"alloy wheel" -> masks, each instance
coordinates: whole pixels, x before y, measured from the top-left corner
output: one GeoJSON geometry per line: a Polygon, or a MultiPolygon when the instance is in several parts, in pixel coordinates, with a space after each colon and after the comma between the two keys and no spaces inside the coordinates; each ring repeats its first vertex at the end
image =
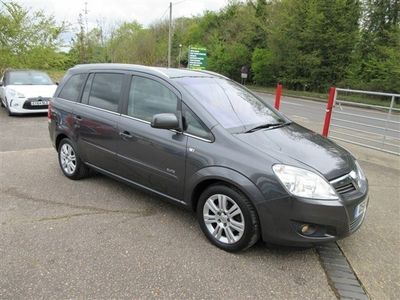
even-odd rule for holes
{"type": "Polygon", "coordinates": [[[76,157],[75,152],[71,145],[67,143],[63,144],[60,150],[60,159],[61,165],[65,173],[69,175],[71,175],[75,173],[77,161],[76,163],[76,157]]]}
{"type": "Polygon", "coordinates": [[[238,242],[243,235],[245,228],[245,223],[242,211],[237,203],[233,199],[226,195],[222,194],[214,194],[207,199],[203,208],[203,217],[205,225],[207,229],[217,241],[226,244],[232,244],[238,242]]]}

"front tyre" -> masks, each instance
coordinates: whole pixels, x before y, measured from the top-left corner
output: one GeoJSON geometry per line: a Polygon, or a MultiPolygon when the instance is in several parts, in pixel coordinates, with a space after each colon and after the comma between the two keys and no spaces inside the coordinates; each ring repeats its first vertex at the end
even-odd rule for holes
{"type": "Polygon", "coordinates": [[[70,139],[64,138],[60,143],[58,149],[58,156],[59,164],[64,175],[70,179],[75,180],[80,179],[86,177],[89,173],[89,168],[81,161],[74,145],[70,139]]]}
{"type": "Polygon", "coordinates": [[[242,192],[235,188],[224,185],[218,184],[209,187],[200,196],[197,207],[197,215],[198,221],[203,232],[212,243],[225,251],[234,252],[240,251],[248,248],[255,244],[259,238],[259,224],[257,214],[252,204],[242,192]]]}
{"type": "Polygon", "coordinates": [[[9,116],[13,116],[13,114],[10,109],[9,106],[7,99],[5,99],[5,105],[6,103],[5,107],[7,111],[8,115],[9,116]]]}

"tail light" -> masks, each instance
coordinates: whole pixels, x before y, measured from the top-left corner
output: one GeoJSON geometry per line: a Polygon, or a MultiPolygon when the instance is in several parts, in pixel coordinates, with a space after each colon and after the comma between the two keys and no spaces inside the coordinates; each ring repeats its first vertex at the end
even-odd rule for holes
{"type": "Polygon", "coordinates": [[[51,109],[52,105],[50,104],[52,103],[51,100],[53,99],[50,99],[48,106],[48,112],[47,116],[48,118],[48,122],[51,122],[51,109]]]}

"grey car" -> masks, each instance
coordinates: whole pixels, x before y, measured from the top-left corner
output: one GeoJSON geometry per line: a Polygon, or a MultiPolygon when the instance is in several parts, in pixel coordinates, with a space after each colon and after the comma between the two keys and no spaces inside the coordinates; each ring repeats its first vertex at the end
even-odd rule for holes
{"type": "Polygon", "coordinates": [[[272,243],[301,246],[308,246],[345,237],[357,230],[363,222],[368,201],[368,183],[360,165],[350,153],[330,140],[293,122],[245,88],[223,76],[212,72],[118,64],[78,65],[67,72],[49,105],[49,131],[52,142],[58,153],[59,164],[64,175],[71,179],[81,179],[94,170],[135,187],[143,189],[196,212],[201,229],[213,244],[227,251],[238,251],[250,247],[260,239],[272,243]]]}

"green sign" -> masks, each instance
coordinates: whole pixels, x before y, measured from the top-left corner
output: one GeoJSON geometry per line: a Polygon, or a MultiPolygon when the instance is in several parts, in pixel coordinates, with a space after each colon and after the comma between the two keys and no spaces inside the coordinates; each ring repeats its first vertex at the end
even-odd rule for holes
{"type": "Polygon", "coordinates": [[[205,70],[207,66],[207,52],[206,48],[196,47],[189,46],[188,59],[188,67],[189,69],[200,70],[205,70]]]}

